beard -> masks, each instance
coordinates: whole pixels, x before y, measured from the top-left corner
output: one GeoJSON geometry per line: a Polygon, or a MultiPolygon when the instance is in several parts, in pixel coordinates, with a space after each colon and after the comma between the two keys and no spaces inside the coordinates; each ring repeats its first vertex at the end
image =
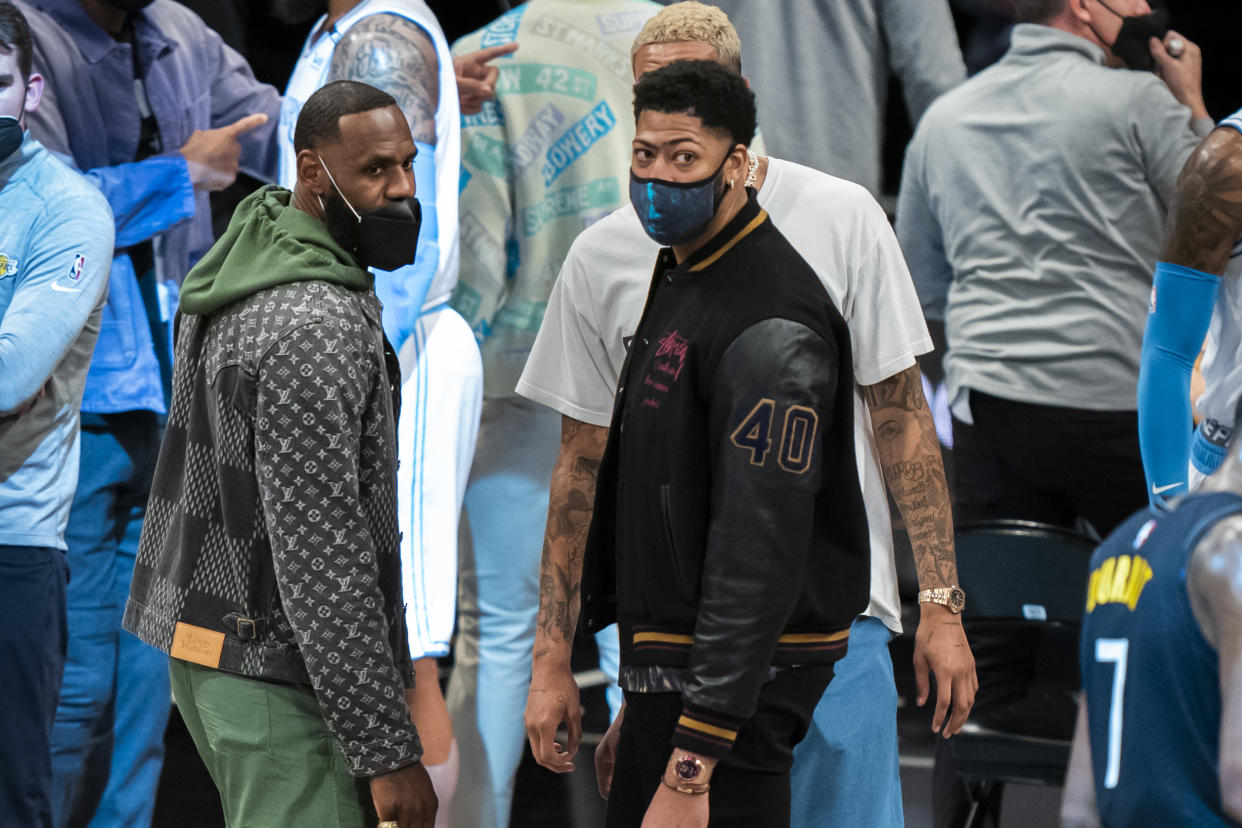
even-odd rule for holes
{"type": "Polygon", "coordinates": [[[300,25],[312,20],[325,12],[327,7],[327,0],[272,0],[271,13],[276,19],[288,25],[300,25]]]}
{"type": "Polygon", "coordinates": [[[352,255],[357,256],[360,236],[360,223],[348,207],[340,194],[334,191],[329,195],[323,198],[326,228],[333,239],[352,255]]]}

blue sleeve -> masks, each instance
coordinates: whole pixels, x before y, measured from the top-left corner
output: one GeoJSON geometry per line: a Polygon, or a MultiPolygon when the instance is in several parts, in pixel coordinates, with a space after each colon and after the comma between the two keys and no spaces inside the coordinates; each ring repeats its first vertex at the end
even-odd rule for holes
{"type": "Polygon", "coordinates": [[[268,119],[266,123],[243,134],[238,139],[241,147],[240,170],[264,182],[275,182],[278,176],[279,148],[276,133],[279,125],[282,100],[279,92],[272,86],[258,81],[244,57],[223,42],[219,35],[204,25],[203,65],[211,67],[211,128],[226,127],[247,116],[259,113],[266,114],[268,119]]]}
{"type": "Polygon", "coordinates": [[[115,246],[120,249],[145,241],[194,215],[196,210],[194,189],[186,160],[179,153],[108,167],[95,168],[86,172],[86,176],[103,194],[112,210],[116,229],[115,246]]]}
{"type": "Polygon", "coordinates": [[[395,350],[399,351],[413,331],[439,267],[439,252],[436,192],[435,147],[421,142],[415,142],[417,153],[414,163],[414,169],[417,197],[421,207],[422,219],[415,263],[390,272],[376,271],[376,291],[383,305],[383,328],[395,350]]]}
{"type": "Polygon", "coordinates": [[[1152,502],[1186,492],[1188,483],[1188,466],[1193,428],[1189,397],[1191,374],[1208,329],[1216,299],[1220,280],[1218,276],[1175,264],[1160,262],[1156,266],[1151,308],[1143,341],[1138,388],[1139,439],[1142,458],[1152,502]]]}
{"type": "Polygon", "coordinates": [[[112,255],[112,233],[106,205],[89,191],[90,198],[78,199],[64,215],[49,215],[35,223],[30,246],[19,259],[20,269],[11,302],[0,315],[0,415],[11,412],[36,395],[76,340],[107,287],[112,255]]]}

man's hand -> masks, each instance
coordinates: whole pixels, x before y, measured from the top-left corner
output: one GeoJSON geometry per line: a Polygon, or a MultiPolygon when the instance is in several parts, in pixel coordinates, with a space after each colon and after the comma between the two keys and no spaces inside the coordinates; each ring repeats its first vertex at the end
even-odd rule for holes
{"type": "Polygon", "coordinates": [[[422,763],[417,762],[391,772],[371,777],[370,788],[377,815],[381,821],[395,821],[399,828],[433,828],[438,802],[430,779],[422,763]]]}
{"type": "Polygon", "coordinates": [[[551,655],[541,659],[535,658],[524,721],[533,756],[541,766],[558,773],[566,773],[574,770],[573,759],[576,755],[582,734],[579,690],[573,677],[567,658],[555,661],[551,655]],[[562,746],[554,737],[562,722],[566,725],[568,736],[566,745],[562,746]]]}
{"type": "Polygon", "coordinates": [[[973,705],[978,686],[974,660],[959,617],[941,605],[926,603],[920,605],[921,617],[915,639],[914,662],[918,706],[922,707],[930,697],[929,673],[935,673],[937,688],[937,698],[932,724],[933,732],[940,733],[943,727],[943,737],[947,738],[960,732],[967,719],[973,705]]]}
{"type": "Polygon", "coordinates": [[[477,114],[481,109],[483,103],[494,97],[495,85],[499,72],[498,68],[487,65],[491,60],[514,53],[518,48],[518,43],[510,43],[477,51],[454,59],[454,68],[458,85],[460,108],[463,115],[477,114]]]}
{"type": "Polygon", "coordinates": [[[595,750],[594,759],[597,784],[601,797],[607,800],[610,793],[612,780],[621,728],[625,712],[624,703],[616,718],[609,727],[595,750]]]}
{"type": "Polygon", "coordinates": [[[241,151],[239,139],[243,134],[264,124],[268,119],[267,114],[257,113],[242,118],[228,126],[207,130],[195,130],[180,151],[188,164],[192,183],[195,187],[212,191],[223,190],[233,183],[238,173],[241,151]]]}
{"type": "Polygon", "coordinates": [[[1152,37],[1148,46],[1157,66],[1157,74],[1166,84],[1179,102],[1191,109],[1193,119],[1209,117],[1202,94],[1202,54],[1199,46],[1181,34],[1170,30],[1162,40],[1152,37]],[[1180,40],[1180,51],[1175,47],[1171,53],[1170,45],[1180,40]]]}
{"type": "Polygon", "coordinates": [[[645,813],[641,828],[706,828],[709,821],[709,794],[694,795],[684,794],[669,788],[661,783],[645,813]]]}

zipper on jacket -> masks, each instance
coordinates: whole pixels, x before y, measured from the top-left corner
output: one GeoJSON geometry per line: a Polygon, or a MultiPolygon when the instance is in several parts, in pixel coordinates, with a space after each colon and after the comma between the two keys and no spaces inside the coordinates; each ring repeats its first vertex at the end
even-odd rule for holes
{"type": "Polygon", "coordinates": [[[659,490],[661,513],[666,537],[666,541],[673,564],[675,575],[679,584],[684,584],[685,581],[672,530],[670,495],[670,484],[660,484],[659,490]]]}

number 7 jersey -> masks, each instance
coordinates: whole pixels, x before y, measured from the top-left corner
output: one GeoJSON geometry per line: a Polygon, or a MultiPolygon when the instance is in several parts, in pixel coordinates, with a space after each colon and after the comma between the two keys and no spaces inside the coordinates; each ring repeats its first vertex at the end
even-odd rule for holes
{"type": "Polygon", "coordinates": [[[1081,640],[1080,665],[1086,699],[1096,800],[1104,826],[1236,826],[1222,811],[1218,767],[1221,700],[1217,651],[1204,638],[1190,605],[1185,574],[1194,548],[1221,519],[1242,512],[1242,496],[1220,492],[1188,496],[1171,510],[1154,506],[1137,513],[1120,526],[1093,554],[1081,640]]]}

